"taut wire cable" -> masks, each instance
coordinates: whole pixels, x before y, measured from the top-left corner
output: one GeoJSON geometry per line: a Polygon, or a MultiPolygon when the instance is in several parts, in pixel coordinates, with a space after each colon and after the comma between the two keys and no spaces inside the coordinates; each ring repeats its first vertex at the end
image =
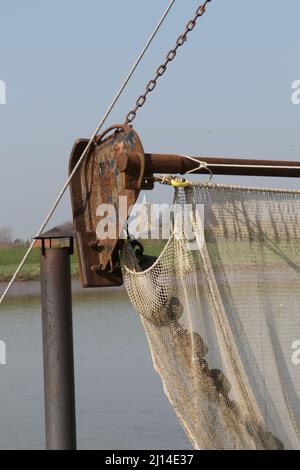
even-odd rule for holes
{"type": "Polygon", "coordinates": [[[189,155],[179,155],[179,157],[183,157],[196,163],[198,165],[194,169],[187,171],[186,174],[192,173],[202,168],[204,168],[209,171],[209,167],[217,167],[238,168],[253,168],[260,169],[258,168],[269,169],[300,169],[300,166],[296,165],[272,165],[256,164],[252,164],[224,163],[212,163],[203,161],[198,158],[193,157],[189,155]]]}

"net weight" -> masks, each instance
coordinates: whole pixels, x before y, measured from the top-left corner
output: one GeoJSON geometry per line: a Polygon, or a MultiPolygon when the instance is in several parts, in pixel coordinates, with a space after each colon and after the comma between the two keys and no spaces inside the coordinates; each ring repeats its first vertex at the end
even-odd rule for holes
{"type": "Polygon", "coordinates": [[[162,455],[156,454],[157,455],[151,454],[153,455],[150,455],[149,465],[152,465],[157,467],[160,465],[166,464],[179,465],[189,465],[191,464],[193,459],[193,455],[191,454],[176,454],[168,455],[160,454],[162,455]]]}

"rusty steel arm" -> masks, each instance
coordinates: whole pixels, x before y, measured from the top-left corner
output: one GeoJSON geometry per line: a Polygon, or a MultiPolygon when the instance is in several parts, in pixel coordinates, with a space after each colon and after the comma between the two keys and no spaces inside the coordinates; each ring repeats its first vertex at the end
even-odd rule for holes
{"type": "MultiPolygon", "coordinates": [[[[260,176],[273,177],[300,177],[300,162],[272,160],[242,159],[217,157],[193,157],[193,159],[198,160],[199,164],[204,161],[213,174],[220,175],[260,176]]],[[[184,174],[196,168],[197,164],[191,160],[182,155],[168,154],[145,153],[145,177],[152,177],[155,173],[180,174],[184,174]]],[[[117,159],[119,168],[121,172],[135,172],[139,175],[140,161],[140,157],[136,154],[121,156],[117,159]]],[[[208,171],[204,168],[198,168],[193,173],[205,173],[208,171]]]]}
{"type": "MultiPolygon", "coordinates": [[[[200,162],[205,162],[214,174],[223,175],[260,176],[285,177],[300,177],[300,162],[269,160],[245,159],[214,157],[209,157],[204,156],[194,158],[200,162]]],[[[164,172],[177,173],[184,174],[196,167],[196,164],[192,161],[183,156],[169,154],[165,155],[161,154],[148,154],[145,155],[146,161],[146,165],[153,173],[164,172]]],[[[204,173],[206,169],[195,170],[195,173],[204,173]]]]}

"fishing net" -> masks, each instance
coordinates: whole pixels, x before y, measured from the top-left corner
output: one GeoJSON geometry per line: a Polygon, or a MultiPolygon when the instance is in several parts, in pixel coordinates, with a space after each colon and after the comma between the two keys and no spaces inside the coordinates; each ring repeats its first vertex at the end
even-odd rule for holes
{"type": "Polygon", "coordinates": [[[160,374],[165,392],[195,449],[300,449],[300,254],[300,191],[261,190],[208,184],[176,189],[175,196],[177,210],[173,218],[173,232],[162,253],[151,267],[143,272],[129,243],[123,254],[123,268],[124,282],[131,301],[139,313],[147,335],[155,369],[160,374]],[[192,225],[194,240],[187,236],[186,226],[192,225]]]}

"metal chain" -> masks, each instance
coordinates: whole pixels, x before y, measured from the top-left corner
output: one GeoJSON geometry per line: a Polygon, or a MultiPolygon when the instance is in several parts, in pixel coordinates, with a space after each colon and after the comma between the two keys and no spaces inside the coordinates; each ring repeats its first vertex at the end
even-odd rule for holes
{"type": "Polygon", "coordinates": [[[135,119],[137,112],[144,104],[147,98],[147,95],[154,90],[157,84],[158,79],[163,76],[166,71],[168,64],[173,61],[176,55],[179,48],[184,44],[187,39],[189,33],[195,28],[197,21],[206,11],[206,5],[212,0],[206,0],[203,4],[198,7],[194,16],[187,24],[184,31],[178,38],[176,42],[176,46],[168,52],[165,62],[159,66],[157,70],[154,78],[150,80],[146,87],[145,93],[138,98],[135,107],[127,114],[124,125],[128,125],[135,119]]]}

